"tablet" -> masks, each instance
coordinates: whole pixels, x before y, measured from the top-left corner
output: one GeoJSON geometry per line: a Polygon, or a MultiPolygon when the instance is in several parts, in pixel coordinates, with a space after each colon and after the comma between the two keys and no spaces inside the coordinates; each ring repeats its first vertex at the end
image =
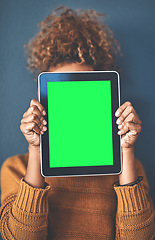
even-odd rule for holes
{"type": "Polygon", "coordinates": [[[47,122],[47,131],[42,135],[40,135],[41,169],[41,174],[45,177],[82,176],[86,176],[110,174],[119,174],[121,171],[122,162],[121,155],[121,137],[117,134],[118,128],[116,122],[115,111],[120,107],[120,85],[119,74],[115,71],[80,71],[76,72],[43,72],[38,77],[39,100],[45,109],[46,113],[45,119],[47,122]]]}

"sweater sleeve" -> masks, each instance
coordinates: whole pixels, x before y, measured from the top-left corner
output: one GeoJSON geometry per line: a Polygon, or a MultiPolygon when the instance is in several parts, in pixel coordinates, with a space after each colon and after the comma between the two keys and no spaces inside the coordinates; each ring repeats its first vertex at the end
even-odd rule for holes
{"type": "Polygon", "coordinates": [[[47,235],[48,217],[48,199],[47,197],[50,187],[47,183],[45,189],[39,188],[35,188],[26,183],[21,176],[18,171],[14,171],[12,163],[14,159],[8,159],[3,165],[1,171],[1,202],[2,204],[0,210],[0,228],[3,239],[12,240],[12,239],[17,240],[25,240],[29,239],[34,240],[42,240],[46,239],[47,235]]]}
{"type": "Polygon", "coordinates": [[[137,239],[146,240],[153,240],[155,236],[154,227],[154,208],[152,200],[149,194],[149,186],[144,169],[142,165],[138,159],[136,159],[137,168],[138,176],[142,176],[143,178],[142,180],[132,186],[119,186],[116,184],[114,184],[114,189],[116,193],[117,197],[117,201],[116,224],[116,240],[125,240],[132,239],[139,240],[137,239]]]}

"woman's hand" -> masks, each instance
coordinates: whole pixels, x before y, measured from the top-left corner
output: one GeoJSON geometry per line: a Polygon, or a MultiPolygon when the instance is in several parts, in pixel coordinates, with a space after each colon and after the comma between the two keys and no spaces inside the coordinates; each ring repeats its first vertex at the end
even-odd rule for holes
{"type": "Polygon", "coordinates": [[[24,113],[23,118],[21,122],[20,128],[25,137],[29,144],[29,152],[28,163],[26,173],[24,179],[28,184],[34,187],[39,188],[44,188],[45,186],[44,178],[41,174],[40,157],[40,134],[43,134],[47,129],[46,125],[47,123],[44,118],[46,114],[45,110],[41,104],[36,99],[32,99],[34,100],[31,100],[30,106],[26,112],[24,113]]]}
{"type": "Polygon", "coordinates": [[[116,122],[118,124],[118,128],[119,128],[118,134],[121,135],[121,144],[122,150],[126,149],[127,148],[134,148],[135,143],[141,131],[141,127],[142,123],[137,114],[131,103],[128,101],[126,102],[118,108],[115,114],[116,117],[119,117],[116,122]]]}
{"type": "Polygon", "coordinates": [[[136,167],[134,152],[134,146],[137,139],[141,131],[141,127],[142,123],[137,114],[131,103],[127,101],[116,110],[115,116],[119,118],[117,119],[116,123],[118,124],[118,128],[119,128],[118,134],[121,135],[122,158],[123,162],[121,175],[120,173],[119,177],[119,181],[120,185],[128,184],[129,185],[133,182],[137,180],[138,177],[136,167]]]}
{"type": "Polygon", "coordinates": [[[29,144],[29,146],[38,147],[40,146],[40,134],[43,134],[47,129],[47,127],[45,126],[47,123],[44,117],[46,114],[45,110],[38,100],[34,99],[32,99],[30,105],[30,106],[27,111],[23,114],[23,118],[21,121],[21,123],[20,128],[25,137],[29,144]]]}

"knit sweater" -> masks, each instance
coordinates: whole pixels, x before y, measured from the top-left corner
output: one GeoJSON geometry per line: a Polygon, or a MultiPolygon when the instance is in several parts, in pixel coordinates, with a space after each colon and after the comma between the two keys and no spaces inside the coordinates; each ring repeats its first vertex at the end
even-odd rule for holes
{"type": "Polygon", "coordinates": [[[1,170],[1,193],[0,226],[3,239],[30,240],[67,240],[104,239],[108,240],[119,239],[124,239],[149,240],[154,239],[154,209],[152,201],[149,195],[149,185],[142,165],[138,159],[136,159],[136,165],[138,176],[143,176],[143,180],[131,186],[119,186],[113,183],[118,182],[118,175],[92,176],[64,177],[57,177],[45,178],[46,185],[45,189],[35,188],[26,183],[23,179],[25,175],[28,161],[28,152],[27,154],[14,156],[7,159],[3,164],[1,170]]]}

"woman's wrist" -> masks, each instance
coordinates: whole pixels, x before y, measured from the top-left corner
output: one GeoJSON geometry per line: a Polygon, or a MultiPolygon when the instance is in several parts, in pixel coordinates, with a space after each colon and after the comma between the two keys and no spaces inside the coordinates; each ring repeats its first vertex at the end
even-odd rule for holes
{"type": "Polygon", "coordinates": [[[40,147],[30,145],[29,148],[29,156],[27,170],[24,179],[28,184],[34,187],[39,188],[44,188],[45,186],[44,178],[41,174],[40,156],[40,147]]]}
{"type": "Polygon", "coordinates": [[[125,148],[123,149],[122,147],[122,171],[120,175],[119,176],[119,184],[121,185],[130,184],[132,182],[136,181],[138,178],[136,167],[134,151],[134,148],[125,148]]]}
{"type": "Polygon", "coordinates": [[[40,145],[37,145],[37,146],[29,144],[28,151],[29,149],[29,153],[32,152],[36,152],[37,154],[37,151],[40,155],[40,145]]]}

